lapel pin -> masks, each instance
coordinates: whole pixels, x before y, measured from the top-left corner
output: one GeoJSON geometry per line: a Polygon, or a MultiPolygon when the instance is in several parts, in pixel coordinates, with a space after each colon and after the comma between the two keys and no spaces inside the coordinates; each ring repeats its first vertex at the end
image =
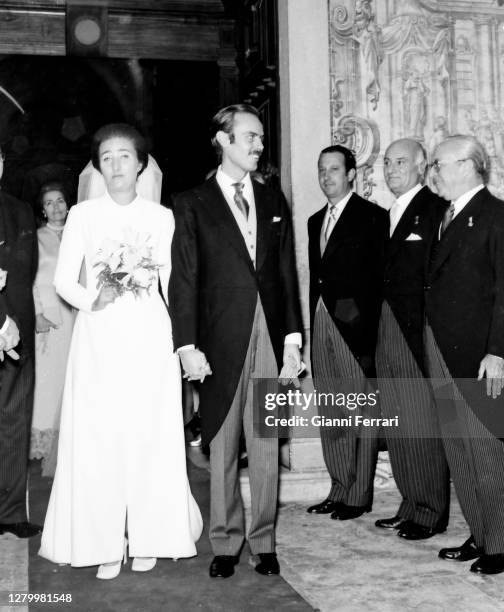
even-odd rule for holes
{"type": "Polygon", "coordinates": [[[473,217],[471,217],[473,216],[469,217],[468,223],[468,227],[473,227],[473,217]]]}
{"type": "Polygon", "coordinates": [[[419,217],[417,214],[414,218],[414,224],[416,227],[419,223],[419,217]]]}

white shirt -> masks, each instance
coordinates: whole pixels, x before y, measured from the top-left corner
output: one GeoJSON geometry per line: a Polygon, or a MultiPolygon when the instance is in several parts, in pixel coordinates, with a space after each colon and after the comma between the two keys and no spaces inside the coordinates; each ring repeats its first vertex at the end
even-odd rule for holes
{"type": "Polygon", "coordinates": [[[463,194],[453,202],[454,208],[455,208],[453,218],[455,218],[463,209],[476,194],[477,193],[484,188],[484,184],[479,184],[479,185],[468,191],[463,194]]]}
{"type": "Polygon", "coordinates": [[[327,227],[331,220],[334,219],[334,221],[327,237],[326,243],[327,242],[334,228],[349,200],[353,193],[354,192],[350,191],[335,205],[330,204],[332,203],[328,203],[321,230],[321,240],[324,240],[325,235],[327,227]],[[334,211],[332,215],[330,214],[331,206],[334,206],[334,211]]]}
{"type": "Polygon", "coordinates": [[[418,184],[397,198],[389,211],[390,221],[390,236],[392,236],[399,222],[411,201],[424,186],[420,184],[418,184]]]}

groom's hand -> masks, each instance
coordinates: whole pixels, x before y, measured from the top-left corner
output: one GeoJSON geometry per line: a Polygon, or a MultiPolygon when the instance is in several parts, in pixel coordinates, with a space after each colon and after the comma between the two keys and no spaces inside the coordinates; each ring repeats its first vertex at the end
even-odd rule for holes
{"type": "Polygon", "coordinates": [[[283,362],[283,366],[279,376],[279,383],[285,386],[292,383],[297,387],[301,386],[297,377],[301,370],[301,356],[299,346],[295,344],[288,343],[284,345],[283,362]]]}
{"type": "Polygon", "coordinates": [[[206,375],[211,375],[212,373],[205,355],[203,352],[197,349],[185,349],[179,351],[179,354],[182,366],[184,370],[184,377],[191,381],[196,380],[203,382],[206,375]]]}

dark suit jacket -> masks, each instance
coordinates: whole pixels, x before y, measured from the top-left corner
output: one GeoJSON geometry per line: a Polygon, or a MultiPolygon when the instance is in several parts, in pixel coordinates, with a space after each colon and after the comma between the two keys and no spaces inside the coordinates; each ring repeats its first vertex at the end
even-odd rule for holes
{"type": "Polygon", "coordinates": [[[390,306],[396,320],[421,370],[425,372],[423,340],[424,313],[425,261],[433,235],[438,231],[445,210],[448,205],[446,201],[433,193],[428,187],[424,186],[414,197],[407,207],[386,247],[385,254],[384,289],[384,298],[390,306]],[[412,234],[419,236],[422,240],[406,240],[412,234]]]}
{"type": "Polygon", "coordinates": [[[0,268],[8,272],[6,287],[0,292],[0,316],[5,313],[14,319],[19,328],[21,340],[16,350],[22,355],[34,354],[34,332],[35,320],[32,288],[37,269],[38,255],[38,247],[35,222],[33,212],[29,205],[0,190],[0,268]]]}
{"type": "Polygon", "coordinates": [[[385,243],[388,236],[389,224],[387,211],[353,193],[344,210],[333,229],[322,258],[320,251],[320,235],[327,206],[310,217],[308,223],[310,279],[310,314],[312,331],[316,307],[320,297],[347,344],[367,374],[374,375],[374,356],[379,312],[382,296],[383,267],[385,243]]]}
{"type": "Polygon", "coordinates": [[[485,188],[478,192],[455,218],[445,232],[438,244],[436,236],[431,246],[427,272],[426,317],[453,378],[477,378],[480,361],[487,353],[504,357],[504,204],[485,188]]]}
{"type": "Polygon", "coordinates": [[[205,353],[213,372],[200,387],[202,430],[204,441],[208,443],[218,431],[230,408],[239,379],[249,343],[257,300],[259,293],[267,322],[269,334],[279,366],[282,362],[284,338],[289,333],[302,331],[290,214],[282,195],[254,181],[253,186],[257,217],[256,269],[254,268],[242,235],[215,178],[210,178],[203,185],[174,197],[174,210],[176,225],[172,246],[172,272],[169,287],[169,303],[175,348],[193,343],[205,353]]]}

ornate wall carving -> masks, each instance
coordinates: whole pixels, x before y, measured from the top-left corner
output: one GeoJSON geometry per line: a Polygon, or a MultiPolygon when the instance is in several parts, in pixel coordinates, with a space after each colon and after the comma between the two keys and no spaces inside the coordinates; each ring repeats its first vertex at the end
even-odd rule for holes
{"type": "Polygon", "coordinates": [[[360,134],[367,134],[367,148],[376,152],[372,156],[359,155],[358,191],[385,206],[391,204],[391,197],[384,183],[382,172],[383,151],[392,140],[405,136],[417,139],[430,151],[446,135],[456,133],[473,133],[485,145],[492,160],[491,189],[504,197],[504,126],[501,118],[504,109],[504,9],[490,0],[479,0],[477,10],[472,0],[329,0],[329,14],[332,141],[361,147],[360,134]]]}

